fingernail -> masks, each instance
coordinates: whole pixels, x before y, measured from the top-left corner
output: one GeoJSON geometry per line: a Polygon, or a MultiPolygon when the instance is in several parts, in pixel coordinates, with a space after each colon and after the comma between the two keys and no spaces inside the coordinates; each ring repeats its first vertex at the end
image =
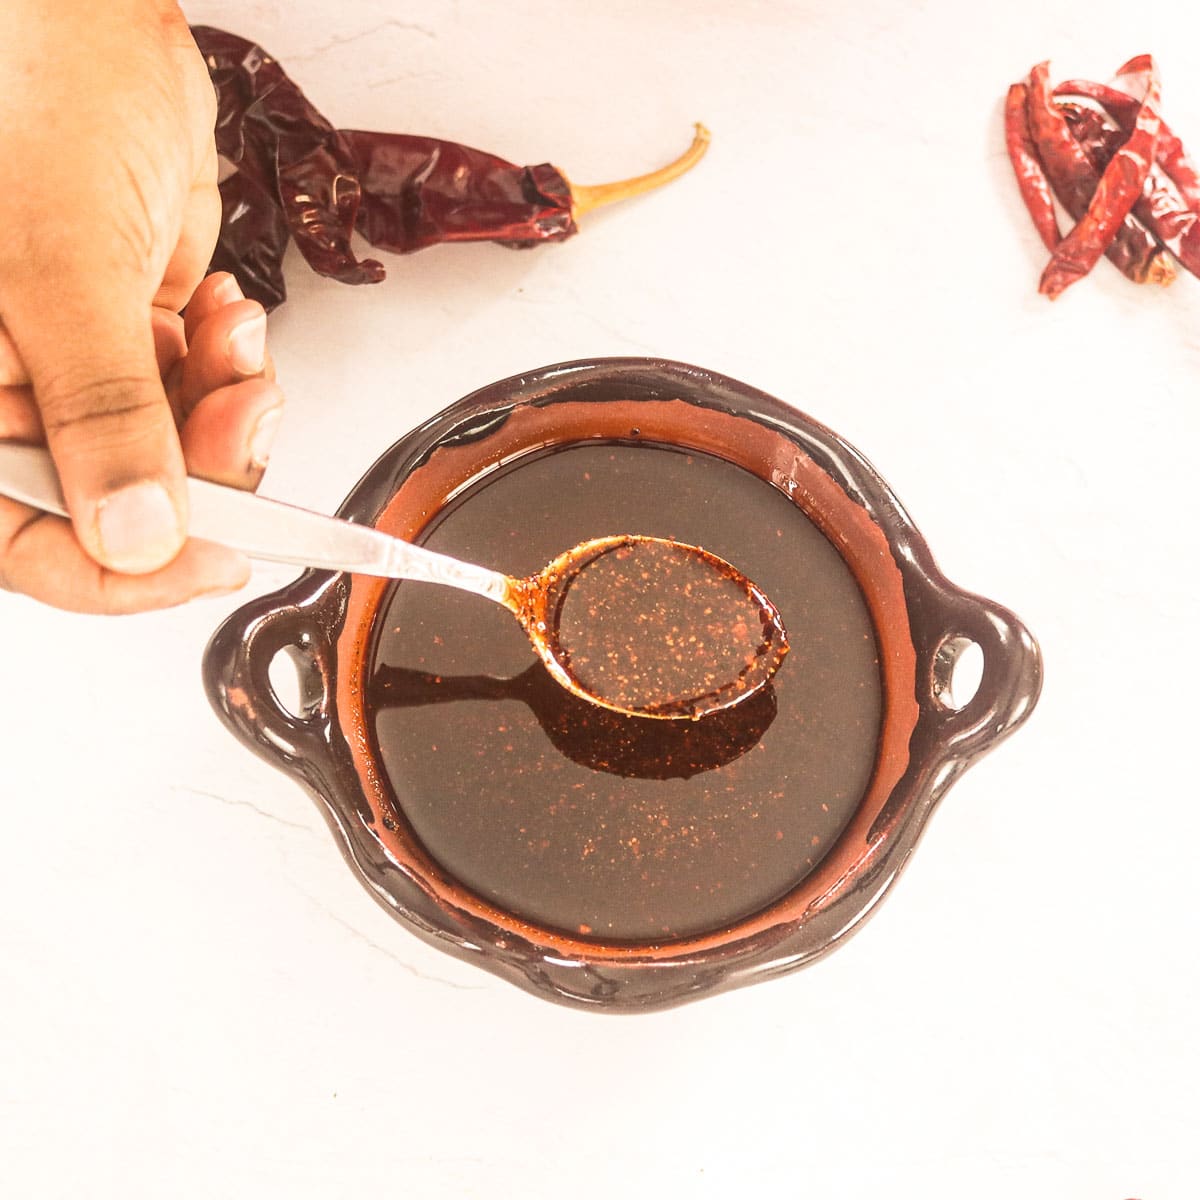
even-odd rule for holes
{"type": "Polygon", "coordinates": [[[229,338],[229,351],[231,364],[241,375],[252,376],[261,372],[264,366],[266,347],[266,315],[261,313],[235,327],[229,338]]]}
{"type": "Polygon", "coordinates": [[[268,464],[271,451],[282,416],[282,405],[277,405],[262,414],[256,423],[249,442],[251,465],[263,470],[268,464]]]}
{"type": "Polygon", "coordinates": [[[179,515],[165,488],[160,483],[146,482],[124,487],[101,500],[97,506],[97,529],[101,550],[106,564],[118,571],[131,574],[147,573],[163,566],[176,554],[183,539],[179,515]]]}
{"type": "Polygon", "coordinates": [[[234,303],[244,298],[244,294],[236,278],[231,275],[221,281],[215,286],[213,294],[217,302],[223,305],[234,303]]]}

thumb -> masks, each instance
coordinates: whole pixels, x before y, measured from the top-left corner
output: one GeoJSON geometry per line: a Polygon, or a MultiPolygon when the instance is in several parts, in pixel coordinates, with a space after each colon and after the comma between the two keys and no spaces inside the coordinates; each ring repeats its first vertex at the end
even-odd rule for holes
{"type": "Polygon", "coordinates": [[[139,574],[155,571],[173,559],[183,545],[187,523],[183,459],[177,432],[157,367],[148,306],[109,295],[98,298],[41,295],[28,312],[23,304],[5,314],[5,323],[25,363],[79,542],[94,560],[120,573],[139,574]]]}

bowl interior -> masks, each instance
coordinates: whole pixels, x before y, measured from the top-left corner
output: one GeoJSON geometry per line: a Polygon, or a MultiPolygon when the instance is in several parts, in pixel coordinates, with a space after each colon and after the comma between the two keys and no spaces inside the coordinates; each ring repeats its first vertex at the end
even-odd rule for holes
{"type": "Polygon", "coordinates": [[[646,533],[699,543],[745,570],[779,606],[794,642],[792,653],[764,702],[722,725],[675,732],[667,746],[599,719],[540,678],[521,630],[504,611],[476,598],[426,586],[355,579],[339,655],[338,706],[382,846],[454,915],[479,919],[501,939],[512,932],[556,951],[591,958],[689,953],[792,920],[842,885],[862,863],[863,835],[904,766],[914,667],[900,580],[883,534],[832,476],[785,436],[749,416],[715,411],[682,401],[582,403],[521,406],[471,437],[446,440],[406,477],[376,522],[381,528],[511,574],[529,574],[578,540],[610,533],[646,533]]]}

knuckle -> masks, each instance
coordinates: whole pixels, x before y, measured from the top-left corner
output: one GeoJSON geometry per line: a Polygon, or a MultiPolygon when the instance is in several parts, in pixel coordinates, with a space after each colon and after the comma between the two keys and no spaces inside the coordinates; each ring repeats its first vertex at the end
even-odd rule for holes
{"type": "Polygon", "coordinates": [[[155,381],[136,375],[112,375],[84,381],[62,378],[39,390],[38,400],[44,427],[49,437],[82,435],[97,441],[126,441],[164,406],[164,401],[153,394],[155,381]]]}
{"type": "Polygon", "coordinates": [[[94,608],[99,615],[110,616],[128,615],[158,607],[154,602],[139,594],[139,588],[135,582],[132,586],[128,576],[121,576],[108,570],[101,569],[98,574],[94,608]]]}
{"type": "Polygon", "coordinates": [[[125,202],[118,205],[111,228],[112,233],[120,249],[119,258],[141,277],[151,277],[154,273],[158,248],[156,230],[167,209],[160,196],[163,190],[155,171],[144,165],[139,166],[122,157],[118,164],[125,186],[120,190],[125,202]]]}
{"type": "Polygon", "coordinates": [[[121,220],[115,220],[110,227],[113,238],[113,245],[117,262],[137,276],[146,278],[153,277],[154,257],[153,235],[147,230],[148,222],[135,217],[126,212],[121,220]]]}

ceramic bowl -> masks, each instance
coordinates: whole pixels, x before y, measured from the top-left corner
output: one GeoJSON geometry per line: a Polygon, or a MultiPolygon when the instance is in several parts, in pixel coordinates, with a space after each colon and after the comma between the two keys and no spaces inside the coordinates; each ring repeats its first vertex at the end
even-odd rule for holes
{"type": "MultiPolygon", "coordinates": [[[[897,499],[867,461],[837,435],[788,405],[739,382],[694,367],[662,360],[614,359],[552,366],[493,384],[452,405],[388,449],[346,498],[339,515],[418,541],[453,499],[561,448],[589,444],[665,446],[730,462],[796,509],[819,530],[860,592],[874,637],[881,709],[864,772],[841,827],[806,867],[759,907],[684,934],[606,937],[592,928],[551,923],[462,879],[422,842],[380,752],[369,683],[392,583],[365,577],[313,572],[235,612],[213,636],[204,661],[205,684],[216,710],[239,740],[306,786],[320,804],[347,860],[370,894],[414,934],[542,996],[578,1006],[620,1011],[661,1008],[807,965],[853,932],[898,877],[937,802],[963,770],[1027,719],[1040,692],[1041,668],[1036,643],[1011,611],[948,583],[897,499]],[[950,684],[955,662],[971,643],[982,649],[982,676],[967,703],[955,702],[950,684]],[[282,654],[301,674],[300,698],[285,705],[270,678],[282,654]]],[[[597,529],[596,535],[648,530],[597,529]]]]}

